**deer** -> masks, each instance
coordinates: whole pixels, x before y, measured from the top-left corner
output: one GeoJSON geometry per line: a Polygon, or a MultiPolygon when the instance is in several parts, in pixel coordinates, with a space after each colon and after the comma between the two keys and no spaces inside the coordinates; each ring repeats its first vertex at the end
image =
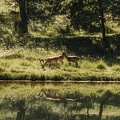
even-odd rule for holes
{"type": "Polygon", "coordinates": [[[45,67],[44,69],[45,65],[49,64],[50,66],[51,64],[52,63],[63,62],[64,56],[64,54],[62,54],[62,55],[50,57],[46,59],[42,60],[44,59],[39,59],[40,62],[43,69],[45,70],[45,67]]]}
{"type": "Polygon", "coordinates": [[[58,56],[59,60],[58,58],[58,61],[63,63],[64,56],[63,52],[62,55],[58,56]]]}
{"type": "Polygon", "coordinates": [[[72,62],[76,63],[76,68],[78,66],[78,62],[80,59],[80,57],[76,56],[67,56],[67,55],[63,50],[63,54],[64,56],[67,60],[67,62],[68,60],[70,64],[72,62]]]}

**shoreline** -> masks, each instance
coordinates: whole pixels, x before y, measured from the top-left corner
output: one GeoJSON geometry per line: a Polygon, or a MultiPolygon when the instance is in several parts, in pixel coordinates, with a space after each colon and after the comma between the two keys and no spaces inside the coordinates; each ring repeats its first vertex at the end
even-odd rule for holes
{"type": "Polygon", "coordinates": [[[38,84],[36,83],[41,84],[39,83],[43,84],[41,83],[47,83],[47,84],[52,83],[55,84],[53,83],[58,84],[64,83],[62,84],[67,83],[80,84],[85,84],[83,83],[87,84],[85,83],[90,84],[120,84],[120,81],[66,81],[68,80],[59,81],[47,80],[43,81],[37,80],[0,80],[0,84],[3,83],[18,83],[22,84],[29,83],[34,83],[38,84]]]}

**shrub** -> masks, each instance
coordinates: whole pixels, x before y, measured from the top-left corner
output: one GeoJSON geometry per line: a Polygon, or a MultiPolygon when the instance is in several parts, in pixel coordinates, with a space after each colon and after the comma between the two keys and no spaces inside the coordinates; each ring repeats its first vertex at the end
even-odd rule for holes
{"type": "Polygon", "coordinates": [[[112,65],[112,70],[119,71],[120,71],[120,65],[114,65],[113,67],[112,65]]]}
{"type": "Polygon", "coordinates": [[[97,66],[97,69],[104,70],[108,67],[107,66],[105,62],[101,61],[100,61],[97,66]]]}
{"type": "Polygon", "coordinates": [[[82,69],[89,69],[94,68],[94,65],[92,64],[95,64],[87,60],[83,60],[81,64],[80,65],[82,69]]]}
{"type": "Polygon", "coordinates": [[[99,64],[97,67],[97,69],[106,69],[106,68],[103,64],[99,64]]]}

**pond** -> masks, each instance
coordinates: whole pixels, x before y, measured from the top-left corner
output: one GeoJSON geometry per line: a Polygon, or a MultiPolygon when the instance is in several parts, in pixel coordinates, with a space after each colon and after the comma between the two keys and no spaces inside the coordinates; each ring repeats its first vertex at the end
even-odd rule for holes
{"type": "MultiPolygon", "coordinates": [[[[74,102],[66,102],[68,103],[60,102],[55,102],[42,99],[34,99],[30,102],[29,100],[20,100],[15,103],[12,102],[12,103],[8,101],[7,103],[3,103],[1,107],[0,105],[0,120],[99,120],[99,115],[98,117],[99,111],[99,104],[93,104],[90,110],[88,115],[87,110],[85,107],[85,104],[74,102]]],[[[120,107],[116,107],[108,105],[104,106],[104,111],[102,115],[102,119],[100,120],[120,120],[120,107]]]]}
{"type": "MultiPolygon", "coordinates": [[[[98,96],[96,92],[97,97],[93,97],[93,93],[92,89],[90,88],[94,87],[93,89],[100,92],[101,91],[100,87],[104,88],[104,85],[93,85],[79,84],[58,84],[60,85],[54,84],[37,84],[33,85],[29,84],[18,84],[20,85],[13,83],[8,85],[2,84],[0,86],[0,116],[0,120],[120,120],[120,106],[117,102],[119,102],[119,97],[115,95],[113,96],[112,92],[108,92],[108,87],[110,90],[110,86],[112,86],[113,87],[113,85],[105,85],[106,87],[107,92],[105,92],[104,96],[103,95],[101,96],[97,99],[98,96]],[[82,92],[82,88],[84,92],[86,90],[84,89],[91,90],[92,91],[89,96],[82,92]],[[104,97],[104,103],[98,100],[101,99],[103,102],[103,97],[104,97]],[[117,103],[112,102],[115,101],[114,98],[118,100],[115,102],[117,103]],[[79,93],[80,89],[83,94],[79,93]],[[102,106],[101,108],[101,103],[103,103],[102,106]]],[[[116,85],[114,85],[114,89],[115,87],[116,89],[116,85]]]]}

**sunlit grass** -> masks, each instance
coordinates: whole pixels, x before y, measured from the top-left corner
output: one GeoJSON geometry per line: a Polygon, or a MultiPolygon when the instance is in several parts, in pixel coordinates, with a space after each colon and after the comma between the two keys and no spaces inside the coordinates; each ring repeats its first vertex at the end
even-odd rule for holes
{"type": "Polygon", "coordinates": [[[120,72],[120,65],[119,64],[115,64],[112,66],[112,70],[116,71],[117,73],[117,71],[120,72]]]}
{"type": "Polygon", "coordinates": [[[107,27],[115,32],[120,33],[120,30],[119,21],[107,21],[106,24],[107,27]]]}
{"type": "Polygon", "coordinates": [[[78,66],[76,67],[75,63],[68,64],[70,63],[65,59],[63,60],[63,64],[62,62],[54,63],[51,66],[47,65],[45,66],[45,70],[43,70],[39,60],[37,59],[46,59],[49,57],[53,56],[62,55],[62,52],[58,50],[52,51],[54,50],[48,51],[47,51],[43,49],[42,50],[37,48],[32,49],[32,50],[28,48],[21,48],[17,47],[19,48],[15,48],[12,50],[10,49],[9,51],[7,50],[3,52],[2,52],[3,50],[0,51],[3,55],[1,56],[0,61],[0,68],[1,72],[0,75],[3,76],[7,74],[9,79],[9,74],[11,74],[11,79],[17,79],[17,75],[19,79],[25,78],[26,79],[39,79],[40,81],[41,77],[43,80],[85,80],[118,80],[120,76],[119,75],[120,70],[119,69],[120,65],[118,64],[114,64],[111,66],[107,65],[106,61],[103,60],[105,59],[92,60],[92,58],[81,59],[78,63],[78,66]]]}

